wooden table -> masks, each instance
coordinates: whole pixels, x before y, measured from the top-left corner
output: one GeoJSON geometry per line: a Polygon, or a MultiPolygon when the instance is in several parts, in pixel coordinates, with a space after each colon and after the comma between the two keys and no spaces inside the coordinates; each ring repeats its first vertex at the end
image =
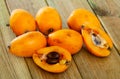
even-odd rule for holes
{"type": "Polygon", "coordinates": [[[120,79],[120,0],[0,0],[0,79],[120,79]],[[84,48],[81,48],[83,49],[79,51],[79,53],[73,56],[73,60],[71,65],[68,70],[64,72],[59,74],[55,74],[47,72],[38,67],[33,61],[32,58],[23,58],[15,56],[8,52],[8,48],[7,47],[12,39],[16,38],[15,37],[14,33],[11,31],[10,27],[8,27],[5,25],[9,23],[9,16],[12,10],[17,8],[21,8],[25,9],[35,16],[36,12],[43,6],[51,6],[57,9],[59,12],[62,18],[63,23],[63,27],[68,27],[66,21],[68,17],[73,10],[77,8],[84,8],[92,12],[97,16],[101,23],[104,29],[112,39],[114,44],[114,47],[112,48],[110,56],[104,58],[100,58],[92,55],[84,48]]]}

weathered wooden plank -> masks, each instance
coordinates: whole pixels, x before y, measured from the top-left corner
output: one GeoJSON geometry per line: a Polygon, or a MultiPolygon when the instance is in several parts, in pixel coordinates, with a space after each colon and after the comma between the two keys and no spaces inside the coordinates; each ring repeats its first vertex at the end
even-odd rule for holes
{"type": "Polygon", "coordinates": [[[116,50],[113,48],[111,51],[111,55],[105,58],[102,58],[96,57],[92,55],[86,50],[82,49],[80,53],[75,55],[74,58],[75,59],[81,73],[83,77],[83,79],[115,79],[113,78],[118,79],[120,78],[120,59],[119,55],[118,55],[116,50]]]}
{"type": "MultiPolygon", "coordinates": [[[[95,79],[93,78],[102,79],[111,79],[115,78],[115,79],[119,78],[120,70],[119,68],[120,64],[120,60],[118,55],[115,49],[113,48],[110,56],[106,58],[98,58],[90,54],[84,49],[82,49],[79,53],[74,56],[74,61],[75,59],[76,63],[78,66],[79,71],[84,79],[95,79]]],[[[1,78],[0,79],[6,79],[8,78],[13,79],[17,78],[16,79],[20,78],[21,79],[30,79],[28,75],[29,73],[25,74],[17,71],[19,70],[26,73],[26,70],[28,71],[28,69],[25,62],[23,58],[20,58],[12,55],[8,53],[6,49],[9,44],[10,41],[15,37],[14,35],[9,28],[10,27],[5,27],[5,24],[8,23],[8,17],[9,17],[8,13],[6,9],[1,9],[0,7],[0,11],[1,11],[5,10],[7,12],[4,12],[0,13],[0,18],[2,15],[1,24],[2,27],[0,27],[2,39],[3,45],[1,46],[5,49],[0,49],[0,51],[5,51],[3,55],[3,53],[0,53],[0,56],[2,56],[4,57],[0,60],[1,62],[3,58],[4,59],[3,64],[4,65],[0,65],[0,70],[3,70],[4,72],[8,70],[7,74],[8,73],[11,73],[7,76],[9,77],[4,78],[2,77],[6,76],[5,74],[1,76],[1,78]],[[3,69],[3,68],[6,64],[7,66],[7,68],[3,69]],[[8,62],[9,58],[11,60],[8,62]],[[7,61],[5,60],[6,58],[7,60],[7,61]],[[12,73],[9,72],[11,71],[12,73]],[[14,65],[15,63],[15,67],[14,65]],[[18,65],[19,63],[19,67],[18,65]],[[21,65],[22,63],[22,67],[21,65]],[[25,68],[23,68],[24,66],[25,68]],[[26,69],[24,70],[22,69],[26,69]],[[8,63],[5,63],[6,62],[8,63]]],[[[33,79],[62,79],[81,79],[81,77],[78,73],[75,63],[73,61],[71,66],[66,72],[59,74],[54,74],[46,72],[41,69],[34,64],[31,58],[27,58],[25,59],[27,63],[33,79]]],[[[87,1],[81,0],[82,1],[74,0],[53,0],[51,3],[51,0],[49,0],[48,3],[50,5],[58,9],[63,19],[63,24],[65,27],[65,28],[67,27],[66,20],[70,13],[74,8],[85,8],[91,10],[89,6],[86,2],[87,1]]],[[[7,0],[7,2],[10,11],[16,8],[22,8],[26,9],[32,13],[34,16],[38,9],[47,4],[43,1],[39,0],[40,1],[36,0],[32,1],[32,0],[27,1],[25,0],[7,0]],[[12,4],[15,2],[16,2],[16,4],[12,4]]]]}
{"type": "Polygon", "coordinates": [[[112,39],[116,47],[119,52],[120,55],[120,39],[119,34],[120,26],[119,28],[120,20],[120,7],[119,3],[120,5],[120,0],[88,0],[91,6],[98,16],[101,21],[101,23],[105,26],[103,26],[112,39]]]}
{"type": "Polygon", "coordinates": [[[5,49],[3,45],[5,45],[3,44],[3,41],[1,37],[3,36],[1,35],[1,31],[0,31],[0,70],[1,72],[0,72],[0,79],[4,79],[5,77],[6,79],[10,79],[11,78],[12,79],[13,78],[13,75],[11,74],[12,71],[9,71],[8,65],[7,65],[8,63],[6,62],[7,59],[6,60],[3,54],[5,52],[5,49]],[[3,73],[6,73],[6,74],[3,73]],[[6,74],[8,74],[6,75],[6,74]]]}
{"type": "MultiPolygon", "coordinates": [[[[102,58],[96,57],[92,55],[87,51],[85,47],[83,47],[83,49],[77,54],[73,56],[74,59],[78,67],[79,71],[81,74],[83,79],[114,79],[112,78],[119,79],[120,77],[120,67],[119,69],[120,63],[120,58],[116,50],[115,49],[114,47],[111,51],[111,55],[105,58],[102,58]]],[[[68,28],[67,27],[66,21],[72,10],[76,9],[77,8],[83,8],[87,9],[91,11],[91,9],[87,2],[87,0],[54,0],[50,1],[52,0],[47,0],[47,1],[49,5],[54,7],[57,8],[57,9],[60,13],[62,17],[64,27],[68,28]]]]}
{"type": "Polygon", "coordinates": [[[89,2],[91,6],[98,15],[103,16],[120,16],[120,9],[119,11],[120,6],[119,3],[120,5],[120,0],[88,0],[88,2],[89,2]]]}
{"type": "Polygon", "coordinates": [[[9,53],[7,47],[12,39],[15,37],[11,31],[9,27],[6,27],[7,22],[8,24],[9,16],[6,5],[5,4],[4,0],[0,0],[0,37],[1,35],[0,40],[0,48],[1,46],[0,51],[0,62],[1,60],[0,69],[1,70],[0,73],[1,73],[0,76],[1,78],[0,79],[31,79],[31,76],[27,67],[27,65],[25,61],[24,62],[24,58],[17,57],[9,53]]]}
{"type": "MultiPolygon", "coordinates": [[[[31,58],[25,58],[25,59],[27,63],[33,79],[62,79],[60,78],[65,79],[81,79],[81,77],[74,62],[74,60],[72,63],[70,67],[66,72],[58,74],[55,74],[49,73],[41,69],[36,65],[35,64],[32,60],[31,58]]],[[[47,6],[45,2],[43,1],[45,0],[33,0],[35,1],[31,0],[26,0],[28,1],[24,0],[7,0],[7,4],[9,8],[10,12],[14,9],[17,8],[22,8],[28,10],[30,13],[31,11],[31,14],[35,15],[38,10],[39,9],[44,6],[47,6]],[[13,4],[13,2],[16,2],[16,4],[13,4]]]]}
{"type": "Polygon", "coordinates": [[[24,9],[28,11],[29,11],[34,17],[37,12],[38,10],[39,9],[44,6],[46,6],[46,4],[44,0],[33,0],[35,1],[31,0],[25,0],[27,1],[23,0],[7,0],[6,2],[9,10],[10,12],[15,9],[20,8],[24,9]],[[13,3],[14,3],[14,4],[13,5],[13,3]]]}

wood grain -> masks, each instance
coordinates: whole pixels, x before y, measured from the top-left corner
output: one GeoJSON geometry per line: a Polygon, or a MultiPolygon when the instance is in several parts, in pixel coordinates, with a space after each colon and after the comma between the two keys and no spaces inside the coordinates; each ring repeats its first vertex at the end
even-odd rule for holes
{"type": "Polygon", "coordinates": [[[88,0],[88,2],[89,2],[91,6],[98,15],[103,16],[120,16],[120,9],[119,11],[120,6],[119,3],[120,5],[120,0],[88,0]]]}
{"type": "Polygon", "coordinates": [[[119,34],[120,28],[119,26],[120,22],[120,7],[119,3],[120,5],[120,0],[88,0],[88,1],[93,9],[96,13],[98,16],[98,17],[103,25],[104,28],[109,35],[112,39],[120,55],[120,36],[119,38],[120,32],[119,34]]]}
{"type": "Polygon", "coordinates": [[[0,66],[1,74],[0,73],[1,78],[0,79],[31,79],[31,76],[28,69],[26,62],[25,63],[24,58],[17,57],[9,53],[8,50],[7,46],[8,46],[10,42],[15,36],[12,32],[9,27],[6,27],[6,23],[7,24],[9,20],[9,16],[6,5],[4,1],[5,0],[0,0],[0,12],[1,10],[0,15],[0,37],[1,35],[0,40],[0,44],[1,48],[0,49],[1,49],[0,54],[1,58],[0,59],[1,62],[0,63],[1,68],[0,66]]]}
{"type": "Polygon", "coordinates": [[[0,0],[0,79],[119,79],[120,77],[120,55],[119,57],[120,51],[120,39],[119,34],[120,26],[119,28],[120,22],[120,9],[119,11],[120,5],[119,6],[120,1],[118,0],[71,0],[0,0]],[[68,70],[62,73],[56,74],[50,73],[45,71],[40,68],[33,62],[32,58],[23,58],[15,56],[10,53],[9,52],[7,47],[10,43],[11,40],[15,38],[15,35],[10,28],[5,25],[9,23],[9,16],[12,10],[19,8],[25,9],[31,13],[34,16],[41,7],[43,7],[44,6],[51,6],[57,9],[60,14],[62,18],[62,22],[63,28],[68,28],[67,23],[67,19],[70,14],[74,9],[79,8],[84,8],[96,14],[104,28],[107,33],[109,34],[113,41],[115,46],[112,50],[111,48],[111,55],[105,58],[101,58],[94,56],[88,52],[85,46],[83,46],[83,48],[77,54],[73,56],[73,60],[71,65],[68,70]]]}

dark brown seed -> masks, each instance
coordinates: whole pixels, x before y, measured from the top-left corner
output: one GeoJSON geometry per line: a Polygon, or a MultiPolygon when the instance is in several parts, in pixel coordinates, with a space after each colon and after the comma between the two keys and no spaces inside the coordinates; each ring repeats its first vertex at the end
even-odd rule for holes
{"type": "Polygon", "coordinates": [[[55,59],[47,58],[46,62],[49,64],[55,64],[59,62],[59,59],[55,59]]]}
{"type": "Polygon", "coordinates": [[[100,45],[101,44],[101,40],[98,39],[100,38],[95,38],[94,41],[96,44],[96,45],[100,45]]]}
{"type": "Polygon", "coordinates": [[[93,33],[92,36],[93,41],[95,45],[100,45],[101,44],[101,40],[100,39],[97,35],[93,33]]]}
{"type": "Polygon", "coordinates": [[[59,59],[60,56],[59,53],[55,52],[49,52],[51,53],[47,54],[47,58],[54,59],[59,59]]]}

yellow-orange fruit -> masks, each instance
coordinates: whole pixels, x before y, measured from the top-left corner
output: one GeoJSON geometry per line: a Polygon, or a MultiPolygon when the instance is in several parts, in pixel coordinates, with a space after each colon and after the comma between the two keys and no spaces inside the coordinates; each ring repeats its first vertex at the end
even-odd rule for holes
{"type": "Polygon", "coordinates": [[[84,24],[84,26],[95,27],[101,28],[101,25],[99,21],[95,15],[89,11],[85,9],[75,9],[70,15],[68,18],[67,23],[69,27],[70,28],[79,32],[81,31],[81,28],[84,24]]]}
{"type": "Polygon", "coordinates": [[[36,21],[38,25],[39,30],[46,35],[47,35],[52,32],[53,32],[62,28],[62,21],[60,16],[57,10],[54,8],[46,6],[46,7],[41,8],[37,13],[36,16],[36,21]]]}
{"type": "Polygon", "coordinates": [[[105,57],[109,55],[110,54],[110,50],[109,49],[113,47],[113,45],[112,41],[108,35],[102,30],[99,28],[92,27],[92,28],[87,27],[83,27],[82,30],[82,34],[84,41],[85,44],[87,48],[90,52],[96,56],[103,57],[105,57]]]}
{"type": "Polygon", "coordinates": [[[30,31],[32,32],[28,32],[21,35],[12,40],[10,44],[9,49],[11,53],[17,56],[26,57],[31,57],[33,53],[35,53],[37,50],[46,46],[46,40],[45,36],[41,33],[37,31],[30,31]]]}
{"type": "Polygon", "coordinates": [[[81,34],[76,31],[69,29],[61,29],[63,30],[59,30],[48,35],[48,45],[52,46],[56,45],[64,48],[68,50],[71,54],[75,54],[76,53],[82,48],[83,42],[81,34]]]}
{"type": "Polygon", "coordinates": [[[13,10],[10,16],[10,20],[9,23],[10,21],[10,26],[13,31],[17,36],[29,31],[33,31],[36,30],[36,23],[34,18],[30,13],[25,10],[21,9],[16,9],[14,10],[13,10]]]}
{"type": "Polygon", "coordinates": [[[65,49],[58,46],[49,46],[51,47],[46,47],[39,50],[35,53],[33,55],[33,59],[36,64],[43,69],[49,72],[56,73],[64,72],[69,66],[71,62],[71,60],[72,58],[70,53],[66,50],[65,49]]]}

